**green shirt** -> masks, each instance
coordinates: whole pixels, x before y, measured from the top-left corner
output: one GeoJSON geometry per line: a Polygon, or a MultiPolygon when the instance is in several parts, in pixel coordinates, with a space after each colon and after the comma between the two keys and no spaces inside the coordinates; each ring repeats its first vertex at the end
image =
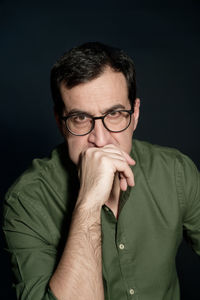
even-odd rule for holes
{"type": "MultiPolygon", "coordinates": [[[[137,163],[133,168],[135,179],[135,186],[121,193],[118,221],[108,207],[102,206],[102,239],[103,277],[105,296],[105,300],[180,300],[179,285],[176,270],[175,257],[184,232],[196,253],[200,255],[200,180],[198,171],[190,159],[176,150],[153,145],[145,142],[134,140],[131,155],[137,163]]],[[[17,180],[7,193],[4,208],[4,231],[8,250],[11,255],[11,261],[15,279],[14,283],[18,299],[25,300],[56,299],[48,287],[48,282],[54,271],[61,256],[66,241],[73,209],[79,188],[76,169],[68,157],[66,148],[64,144],[53,150],[50,158],[34,160],[31,167],[17,180]]]]}

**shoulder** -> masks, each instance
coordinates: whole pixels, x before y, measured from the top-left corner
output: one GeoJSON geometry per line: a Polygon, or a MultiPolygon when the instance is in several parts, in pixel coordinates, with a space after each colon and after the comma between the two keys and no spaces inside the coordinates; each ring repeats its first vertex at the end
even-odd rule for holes
{"type": "Polygon", "coordinates": [[[186,155],[181,152],[177,149],[169,147],[161,146],[156,144],[152,144],[148,142],[144,141],[134,140],[133,143],[133,147],[132,151],[133,155],[135,155],[142,165],[147,168],[151,166],[152,168],[152,164],[156,164],[157,166],[160,164],[167,169],[167,168],[174,167],[175,164],[176,166],[177,167],[181,166],[186,170],[193,169],[197,169],[194,164],[192,160],[186,155]]]}
{"type": "Polygon", "coordinates": [[[5,196],[4,207],[4,216],[12,215],[15,216],[20,211],[26,214],[26,211],[31,211],[33,216],[34,213],[41,217],[45,218],[46,215],[51,214],[55,214],[56,207],[59,207],[62,212],[66,209],[67,195],[69,192],[70,186],[70,182],[76,175],[76,169],[68,157],[67,149],[65,144],[61,144],[52,151],[50,156],[42,159],[34,159],[31,165],[15,182],[9,189],[5,196]]]}
{"type": "Polygon", "coordinates": [[[132,154],[146,178],[152,181],[157,185],[161,181],[165,183],[174,183],[179,186],[181,185],[184,189],[189,186],[193,187],[195,189],[199,181],[199,172],[197,168],[191,159],[186,155],[182,153],[178,150],[173,148],[165,147],[148,143],[143,141],[135,140],[133,143],[132,154]]]}
{"type": "MultiPolygon", "coordinates": [[[[33,160],[30,166],[26,171],[22,173],[8,190],[7,195],[9,195],[12,193],[18,194],[19,193],[24,193],[32,186],[38,186],[42,183],[47,183],[51,184],[53,188],[58,188],[56,185],[58,177],[65,180],[68,174],[67,171],[67,163],[65,159],[63,159],[64,155],[65,148],[64,144],[59,145],[59,146],[52,150],[51,154],[47,157],[43,158],[37,158],[33,160]]],[[[67,151],[66,154],[67,156],[67,151]]]]}
{"type": "Polygon", "coordinates": [[[198,169],[190,158],[176,149],[157,145],[154,145],[147,142],[135,140],[133,143],[132,155],[135,157],[136,165],[138,161],[139,168],[144,175],[147,181],[151,186],[155,193],[159,190],[172,193],[177,193],[177,195],[180,199],[182,206],[185,206],[186,202],[190,202],[200,197],[200,177],[198,169]]]}
{"type": "Polygon", "coordinates": [[[133,149],[137,152],[138,156],[142,157],[145,156],[149,159],[150,158],[152,158],[156,156],[163,156],[171,158],[177,157],[176,156],[181,154],[182,153],[178,150],[174,148],[168,147],[150,143],[149,142],[137,140],[135,139],[133,142],[133,149]]]}

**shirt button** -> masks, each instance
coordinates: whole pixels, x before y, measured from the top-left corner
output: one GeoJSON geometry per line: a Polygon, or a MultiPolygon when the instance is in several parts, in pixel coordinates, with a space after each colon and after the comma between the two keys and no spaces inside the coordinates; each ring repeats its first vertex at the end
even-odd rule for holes
{"type": "Polygon", "coordinates": [[[119,247],[122,251],[125,247],[124,244],[120,243],[122,244],[119,244],[119,247]]]}
{"type": "Polygon", "coordinates": [[[129,292],[132,296],[134,293],[134,289],[130,289],[129,292]]]}

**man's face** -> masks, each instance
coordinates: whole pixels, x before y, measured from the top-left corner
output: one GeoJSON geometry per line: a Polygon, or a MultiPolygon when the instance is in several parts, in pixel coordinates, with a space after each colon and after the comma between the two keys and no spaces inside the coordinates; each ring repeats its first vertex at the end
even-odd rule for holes
{"type": "MultiPolygon", "coordinates": [[[[66,115],[73,111],[79,111],[87,113],[93,116],[102,116],[109,110],[114,107],[116,108],[129,110],[131,107],[128,97],[128,92],[126,80],[122,73],[116,72],[109,68],[108,67],[101,76],[89,82],[77,85],[71,89],[67,89],[64,84],[61,84],[61,94],[64,104],[64,111],[63,115],[66,115]]],[[[96,120],[94,129],[88,134],[84,136],[75,136],[68,132],[63,121],[61,129],[67,143],[70,157],[73,162],[77,164],[79,160],[80,153],[91,147],[103,147],[108,144],[114,144],[125,152],[130,153],[132,142],[132,135],[137,125],[139,114],[139,99],[137,99],[134,112],[130,126],[125,131],[117,133],[109,132],[104,126],[101,119],[96,120]]]]}

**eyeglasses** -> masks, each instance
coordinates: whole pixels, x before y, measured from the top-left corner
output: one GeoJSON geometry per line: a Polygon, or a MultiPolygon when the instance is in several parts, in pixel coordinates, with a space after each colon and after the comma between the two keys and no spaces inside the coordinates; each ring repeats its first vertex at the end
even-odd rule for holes
{"type": "Polygon", "coordinates": [[[62,116],[61,119],[66,122],[65,123],[67,130],[72,134],[78,136],[83,136],[88,134],[94,129],[95,125],[95,120],[101,119],[104,126],[108,131],[113,132],[121,132],[127,129],[129,126],[131,122],[131,115],[132,115],[134,111],[132,110],[112,110],[114,111],[107,112],[104,116],[94,117],[86,113],[77,113],[71,114],[67,116],[62,116]]]}

